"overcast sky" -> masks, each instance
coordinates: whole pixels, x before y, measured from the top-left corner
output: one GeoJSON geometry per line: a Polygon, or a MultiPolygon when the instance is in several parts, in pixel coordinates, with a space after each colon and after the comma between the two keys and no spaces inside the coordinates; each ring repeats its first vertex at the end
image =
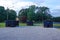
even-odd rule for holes
{"type": "Polygon", "coordinates": [[[0,6],[4,6],[6,10],[7,6],[9,9],[14,9],[17,13],[20,9],[25,8],[31,5],[41,6],[45,6],[49,8],[50,8],[51,14],[51,15],[56,16],[60,16],[60,0],[0,0],[0,6]]]}

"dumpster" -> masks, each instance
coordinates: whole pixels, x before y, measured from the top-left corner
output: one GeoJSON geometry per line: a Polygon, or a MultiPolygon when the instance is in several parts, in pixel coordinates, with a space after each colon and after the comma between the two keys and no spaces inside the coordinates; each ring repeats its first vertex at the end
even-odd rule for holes
{"type": "Polygon", "coordinates": [[[6,27],[15,27],[19,26],[19,21],[11,20],[7,20],[5,21],[6,27]]]}
{"type": "Polygon", "coordinates": [[[53,21],[49,20],[45,20],[44,23],[44,27],[50,28],[48,27],[52,28],[53,26],[53,21]]]}
{"type": "Polygon", "coordinates": [[[33,21],[27,21],[27,26],[33,26],[33,21]]]}

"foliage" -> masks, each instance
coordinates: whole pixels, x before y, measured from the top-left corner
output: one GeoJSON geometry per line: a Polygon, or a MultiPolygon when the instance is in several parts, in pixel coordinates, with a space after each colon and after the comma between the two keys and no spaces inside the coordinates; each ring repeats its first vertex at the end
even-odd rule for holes
{"type": "Polygon", "coordinates": [[[27,15],[28,9],[22,9],[19,11],[19,15],[18,16],[20,20],[20,22],[26,22],[27,18],[27,15]]]}
{"type": "Polygon", "coordinates": [[[22,9],[19,11],[19,15],[20,21],[24,22],[26,22],[28,20],[37,22],[38,21],[46,20],[47,19],[51,19],[53,17],[49,14],[50,12],[48,7],[38,7],[34,5],[32,5],[30,6],[28,7],[30,8],[22,9]],[[22,19],[22,17],[23,17],[23,18],[22,19]],[[24,21],[24,20],[25,20],[26,21],[24,21]]]}
{"type": "Polygon", "coordinates": [[[2,6],[0,6],[0,22],[4,22],[6,20],[15,20],[16,18],[16,12],[14,10],[6,9],[2,6]]]}
{"type": "Polygon", "coordinates": [[[56,22],[60,22],[60,17],[53,17],[53,21],[56,22]]]}
{"type": "Polygon", "coordinates": [[[7,12],[7,16],[8,14],[7,18],[8,16],[7,20],[15,20],[17,16],[16,17],[16,12],[13,10],[6,9],[8,10],[6,10],[7,12]]]}
{"type": "Polygon", "coordinates": [[[2,6],[0,6],[0,22],[4,21],[6,18],[6,13],[4,12],[6,12],[4,7],[2,6]]]}

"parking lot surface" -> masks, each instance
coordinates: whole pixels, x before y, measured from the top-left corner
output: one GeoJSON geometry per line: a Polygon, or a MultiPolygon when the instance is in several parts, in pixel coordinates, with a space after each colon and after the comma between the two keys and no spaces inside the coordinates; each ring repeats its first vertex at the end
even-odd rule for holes
{"type": "Polygon", "coordinates": [[[0,28],[0,40],[60,40],[60,30],[55,28],[48,28],[36,27],[14,27],[12,28],[9,27],[5,28],[0,28]]]}

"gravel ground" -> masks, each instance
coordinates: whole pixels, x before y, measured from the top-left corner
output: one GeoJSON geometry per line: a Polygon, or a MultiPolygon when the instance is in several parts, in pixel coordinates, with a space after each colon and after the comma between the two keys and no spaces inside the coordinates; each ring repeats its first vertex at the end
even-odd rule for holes
{"type": "Polygon", "coordinates": [[[48,28],[36,27],[15,27],[11,28],[7,27],[9,28],[0,28],[0,40],[60,40],[60,30],[55,28],[48,28]]]}

